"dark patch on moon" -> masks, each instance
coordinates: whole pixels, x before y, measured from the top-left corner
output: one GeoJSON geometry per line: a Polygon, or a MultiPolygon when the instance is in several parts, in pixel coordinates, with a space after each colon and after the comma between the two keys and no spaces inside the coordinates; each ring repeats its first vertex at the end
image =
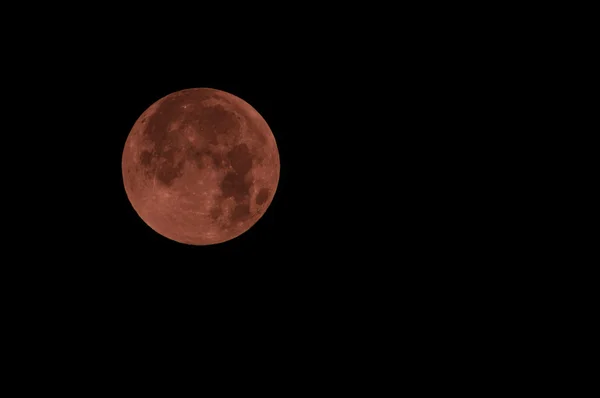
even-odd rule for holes
{"type": "Polygon", "coordinates": [[[225,176],[221,183],[222,194],[224,198],[233,197],[238,203],[250,196],[250,190],[253,183],[253,179],[245,179],[246,176],[252,168],[253,162],[248,146],[244,143],[234,146],[227,154],[225,163],[231,165],[231,170],[225,176]]]}
{"type": "Polygon", "coordinates": [[[149,142],[153,144],[155,150],[160,153],[160,149],[166,145],[164,141],[168,139],[168,127],[174,121],[174,116],[180,113],[178,108],[179,104],[177,95],[172,97],[168,96],[159,105],[154,114],[151,115],[142,133],[145,139],[149,142]]]}
{"type": "Polygon", "coordinates": [[[174,181],[183,175],[184,161],[175,161],[178,150],[174,149],[166,149],[163,146],[158,152],[157,149],[151,151],[143,151],[140,155],[139,161],[143,168],[147,177],[152,178],[156,177],[157,181],[166,186],[171,186],[174,181]]]}
{"type": "Polygon", "coordinates": [[[221,182],[220,186],[222,193],[223,198],[233,197],[236,202],[240,202],[245,198],[249,196],[249,192],[252,185],[253,181],[246,181],[243,175],[233,172],[228,172],[224,178],[221,182]]]}
{"type": "Polygon", "coordinates": [[[222,213],[222,209],[217,205],[210,210],[210,217],[215,221],[220,217],[222,213]]]}
{"type": "Polygon", "coordinates": [[[229,164],[228,164],[227,160],[223,154],[222,153],[214,151],[210,153],[210,156],[213,162],[213,164],[216,168],[221,169],[227,168],[229,164]]]}
{"type": "Polygon", "coordinates": [[[157,180],[169,187],[176,179],[180,178],[183,174],[183,168],[185,162],[181,161],[177,163],[172,163],[168,162],[160,164],[156,172],[157,180]]]}
{"type": "Polygon", "coordinates": [[[253,164],[253,160],[248,147],[246,143],[238,144],[227,153],[227,157],[234,171],[237,173],[244,175],[251,169],[253,164]]]}
{"type": "Polygon", "coordinates": [[[211,157],[211,153],[207,148],[201,149],[190,146],[187,149],[187,153],[186,157],[187,161],[194,165],[197,169],[201,170],[205,168],[208,164],[207,159],[211,157]]]}
{"type": "Polygon", "coordinates": [[[234,222],[242,221],[246,219],[250,214],[250,208],[248,204],[249,203],[240,203],[238,204],[237,204],[231,216],[231,221],[234,222]]]}
{"type": "Polygon", "coordinates": [[[194,127],[196,131],[200,133],[210,144],[218,144],[218,135],[235,135],[239,132],[240,125],[232,111],[226,109],[220,105],[215,105],[210,107],[202,108],[190,118],[191,115],[186,117],[191,119],[189,121],[194,127]]]}
{"type": "Polygon", "coordinates": [[[192,164],[196,166],[196,168],[201,170],[207,167],[213,167],[217,169],[227,169],[230,164],[226,157],[219,151],[214,149],[210,149],[206,146],[202,148],[188,147],[186,158],[192,164]]]}
{"type": "MultiPolygon", "coordinates": [[[[240,125],[235,112],[217,104],[209,107],[203,107],[198,104],[209,98],[219,98],[190,90],[163,99],[156,110],[148,119],[142,131],[143,140],[151,144],[152,149],[141,153],[139,161],[144,167],[147,177],[156,177],[158,181],[164,185],[169,186],[178,178],[182,176],[185,161],[175,162],[177,152],[184,152],[186,159],[194,164],[199,168],[204,168],[206,164],[182,138],[179,131],[173,131],[169,132],[169,128],[174,120],[181,120],[180,129],[190,126],[210,144],[217,144],[219,134],[238,136],[240,125]],[[192,103],[199,105],[195,107],[196,112],[187,112],[181,107],[192,103]]],[[[205,148],[201,155],[212,158],[215,166],[220,168],[228,166],[218,156],[205,148]]],[[[235,183],[236,191],[239,184],[235,183]]]]}
{"type": "Polygon", "coordinates": [[[261,188],[257,195],[256,194],[255,203],[258,205],[263,205],[268,199],[269,193],[269,189],[265,188],[261,188]]]}
{"type": "Polygon", "coordinates": [[[140,164],[145,167],[147,167],[151,165],[153,156],[152,157],[152,153],[149,151],[143,151],[140,156],[140,164]]]}

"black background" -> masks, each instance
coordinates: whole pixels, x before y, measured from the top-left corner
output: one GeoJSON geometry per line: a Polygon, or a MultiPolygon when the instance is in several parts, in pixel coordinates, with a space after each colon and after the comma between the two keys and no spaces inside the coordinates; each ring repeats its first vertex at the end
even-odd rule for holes
{"type": "MultiPolygon", "coordinates": [[[[48,134],[42,134],[39,149],[46,154],[48,170],[39,190],[51,212],[34,205],[35,216],[45,220],[38,229],[49,260],[65,264],[57,273],[83,272],[91,283],[121,283],[123,293],[133,286],[158,286],[176,294],[196,292],[194,282],[230,292],[256,289],[277,289],[281,295],[309,286],[323,293],[332,286],[356,291],[386,285],[400,274],[424,277],[435,266],[434,278],[444,279],[449,272],[436,262],[459,251],[470,257],[476,253],[465,249],[470,241],[457,239],[464,230],[457,207],[473,199],[462,194],[465,163],[460,155],[467,145],[467,131],[476,121],[467,105],[478,100],[477,92],[468,90],[463,78],[462,53],[438,34],[400,26],[398,42],[391,34],[395,27],[385,24],[367,36],[365,27],[338,33],[287,36],[282,40],[272,32],[260,37],[248,37],[249,45],[220,39],[202,43],[168,37],[149,40],[142,31],[128,35],[91,35],[82,47],[73,36],[66,34],[52,52],[36,55],[48,67],[39,70],[29,82],[43,87],[40,96],[49,106],[40,110],[48,134]],[[136,215],[125,194],[121,172],[121,157],[126,136],[141,113],[153,102],[174,91],[196,87],[209,87],[227,91],[246,100],[262,114],[276,137],[281,159],[281,173],[278,189],[270,208],[252,229],[227,243],[204,247],[183,245],[156,234],[136,215]]],[[[477,225],[467,233],[476,233],[477,225]]]]}
{"type": "MultiPolygon", "coordinates": [[[[14,332],[54,368],[54,359],[68,356],[76,364],[94,358],[128,378],[135,370],[178,363],[197,373],[203,350],[218,350],[216,366],[228,366],[231,357],[250,370],[262,359],[285,382],[287,368],[278,365],[292,361],[329,377],[341,363],[357,369],[372,368],[377,377],[396,377],[396,369],[386,364],[414,353],[405,367],[419,371],[435,365],[454,369],[454,358],[464,358],[463,345],[475,347],[474,364],[491,357],[478,346],[510,351],[510,340],[496,338],[491,331],[519,337],[522,329],[506,327],[498,318],[515,318],[514,298],[530,290],[532,272],[521,264],[537,259],[533,250],[526,257],[518,253],[532,243],[535,203],[525,198],[534,176],[517,179],[519,156],[529,153],[519,116],[530,111],[529,91],[516,87],[514,75],[537,76],[536,69],[524,70],[522,57],[505,57],[502,52],[516,47],[504,43],[505,25],[482,34],[491,17],[483,16],[466,25],[431,5],[421,13],[356,10],[353,16],[345,15],[348,5],[330,15],[316,9],[305,15],[279,10],[279,16],[264,22],[248,17],[244,26],[206,12],[189,14],[194,19],[130,16],[119,25],[114,18],[79,19],[39,32],[35,43],[13,42],[19,55],[4,58],[16,73],[5,75],[5,85],[17,86],[6,119],[15,122],[5,135],[7,170],[16,170],[4,198],[18,203],[6,207],[5,222],[17,220],[9,229],[5,273],[6,308],[14,315],[14,332]],[[139,115],[155,101],[177,90],[208,86],[242,97],[262,114],[273,132],[280,152],[281,172],[277,193],[265,215],[246,233],[228,242],[208,247],[181,245],[157,234],[140,219],[128,201],[122,182],[121,159],[125,139],[139,115]],[[189,352],[188,358],[161,361],[156,358],[174,358],[189,352]],[[8,144],[15,135],[22,143],[8,144]],[[523,217],[512,208],[526,209],[523,217]]],[[[538,311],[535,303],[523,311],[522,324],[538,311]]],[[[524,55],[538,44],[525,44],[524,55]]]]}
{"type": "MultiPolygon", "coordinates": [[[[531,195],[549,163],[536,159],[542,141],[533,131],[547,139],[552,128],[540,131],[539,120],[556,120],[548,111],[536,113],[539,97],[552,98],[554,77],[543,73],[556,59],[530,62],[545,42],[551,53],[564,34],[551,38],[532,21],[560,22],[533,12],[426,4],[386,10],[364,4],[336,6],[282,5],[264,10],[260,18],[226,2],[228,10],[178,9],[170,16],[168,4],[158,3],[126,15],[126,8],[64,9],[42,10],[39,4],[23,18],[9,14],[3,50],[3,161],[4,234],[2,288],[6,329],[16,338],[6,344],[17,349],[14,370],[38,368],[53,383],[70,385],[76,379],[94,388],[124,381],[147,387],[150,373],[158,385],[167,367],[199,389],[212,371],[232,385],[231,368],[262,372],[246,385],[282,382],[290,389],[330,380],[333,389],[363,383],[368,393],[385,381],[424,380],[418,387],[464,385],[491,375],[507,376],[505,364],[534,368],[537,345],[543,359],[553,354],[544,341],[556,320],[537,330],[531,325],[564,305],[562,283],[544,283],[547,274],[561,278],[565,264],[552,270],[539,256],[561,250],[538,232],[552,229],[554,209],[544,212],[545,199],[531,195]],[[174,91],[195,87],[218,88],[243,98],[259,111],[271,127],[280,151],[281,177],[272,205],[252,229],[232,241],[209,247],[185,246],[162,237],[145,225],[128,202],[122,182],[121,159],[125,139],[139,115],[153,102],[174,91]],[[489,371],[489,362],[498,362],[501,372],[489,371]]],[[[27,374],[22,389],[36,379],[27,374]]],[[[168,383],[169,393],[180,383],[168,383]]]]}
{"type": "Polygon", "coordinates": [[[507,137],[504,114],[514,113],[514,101],[503,102],[502,92],[510,85],[510,66],[493,69],[503,60],[494,49],[494,37],[475,34],[481,27],[460,28],[430,21],[429,13],[411,23],[409,13],[398,21],[364,21],[339,16],[339,25],[309,18],[286,30],[270,24],[231,28],[180,23],[177,29],[160,28],[150,22],[120,30],[113,25],[86,29],[82,25],[40,37],[33,47],[20,46],[31,59],[13,65],[26,71],[27,90],[20,89],[17,104],[32,134],[21,135],[33,156],[14,162],[31,176],[20,181],[31,194],[19,196],[29,219],[16,239],[23,281],[87,314],[101,311],[131,324],[159,313],[195,323],[202,312],[247,319],[263,317],[292,327],[300,316],[330,324],[341,318],[363,317],[391,323],[389,308],[401,303],[404,312],[413,312],[433,301],[443,310],[445,297],[471,299],[490,287],[501,272],[478,265],[499,262],[508,247],[523,243],[500,230],[507,206],[491,203],[504,195],[503,189],[485,184],[495,178],[486,165],[507,137]],[[227,91],[247,101],[262,114],[273,132],[280,152],[281,172],[277,193],[265,215],[246,233],[228,242],[208,247],[183,245],[158,235],[141,220],[128,201],[122,182],[121,159],[125,139],[139,115],[155,101],[177,90],[204,86],[227,91]]]}
{"type": "MultiPolygon", "coordinates": [[[[142,280],[177,294],[195,291],[193,283],[209,283],[214,290],[233,282],[245,290],[256,286],[279,289],[282,295],[307,285],[332,293],[330,287],[387,292],[386,283],[429,283],[433,280],[461,279],[470,270],[446,267],[446,262],[472,263],[486,256],[495,261],[501,249],[481,250],[499,243],[482,230],[494,228],[506,207],[488,204],[505,193],[486,184],[494,178],[494,171],[485,165],[511,137],[504,115],[514,113],[516,101],[504,101],[502,94],[510,89],[510,72],[519,68],[501,55],[496,34],[476,35],[485,28],[486,18],[464,26],[444,18],[443,9],[385,18],[382,13],[360,19],[338,16],[334,25],[326,16],[298,17],[297,23],[281,19],[258,22],[247,19],[248,25],[175,22],[175,27],[159,26],[139,16],[135,24],[110,18],[110,27],[82,19],[38,37],[34,45],[19,47],[23,57],[12,57],[13,65],[26,71],[27,90],[20,90],[18,107],[27,123],[36,123],[35,135],[22,135],[35,162],[18,162],[37,182],[22,199],[31,220],[21,236],[31,234],[29,225],[35,225],[34,250],[21,249],[27,257],[44,253],[44,262],[60,262],[64,268],[47,268],[66,276],[81,273],[98,286],[122,281],[123,292],[142,280]],[[276,137],[281,159],[281,177],[272,205],[252,229],[232,241],[208,247],[187,246],[165,239],[146,226],[126,199],[120,167],[124,140],[138,117],[150,104],[172,92],[191,87],[210,87],[227,91],[246,100],[262,114],[276,137]]],[[[509,234],[500,243],[513,244],[509,234]]]]}

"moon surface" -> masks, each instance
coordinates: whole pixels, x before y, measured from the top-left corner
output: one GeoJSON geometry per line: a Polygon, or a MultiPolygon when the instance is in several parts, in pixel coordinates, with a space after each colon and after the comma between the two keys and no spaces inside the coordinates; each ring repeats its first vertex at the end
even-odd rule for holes
{"type": "Polygon", "coordinates": [[[193,88],[172,93],[152,104],[136,121],[127,138],[122,157],[122,174],[126,194],[134,209],[146,224],[161,235],[178,242],[194,245],[212,245],[230,240],[249,230],[263,215],[271,203],[277,188],[280,172],[280,159],[275,139],[266,121],[251,105],[236,96],[219,90],[207,88],[193,88]]]}

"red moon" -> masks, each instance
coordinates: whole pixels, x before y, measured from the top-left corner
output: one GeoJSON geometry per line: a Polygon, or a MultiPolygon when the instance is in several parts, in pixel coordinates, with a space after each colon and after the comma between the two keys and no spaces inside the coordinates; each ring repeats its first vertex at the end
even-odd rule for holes
{"type": "Polygon", "coordinates": [[[207,88],[192,88],[169,94],[151,105],[136,121],[127,138],[122,157],[122,174],[126,194],[134,209],[146,224],[165,237],[178,242],[193,245],[210,245],[228,241],[244,233],[258,221],[270,205],[278,185],[280,170],[279,154],[275,139],[266,121],[251,105],[236,96],[219,90],[207,88]]]}

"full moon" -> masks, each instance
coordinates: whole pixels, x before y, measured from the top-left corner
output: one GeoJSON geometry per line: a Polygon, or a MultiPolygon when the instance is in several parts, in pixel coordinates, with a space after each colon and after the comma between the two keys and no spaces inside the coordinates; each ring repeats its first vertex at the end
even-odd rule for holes
{"type": "Polygon", "coordinates": [[[126,140],[122,158],[122,174],[126,194],[133,208],[145,223],[158,233],[172,240],[189,245],[212,245],[230,240],[249,230],[263,215],[271,203],[279,181],[280,163],[276,141],[266,121],[251,105],[236,96],[219,90],[207,88],[192,88],[172,93],[156,101],[137,119],[126,140]]]}

